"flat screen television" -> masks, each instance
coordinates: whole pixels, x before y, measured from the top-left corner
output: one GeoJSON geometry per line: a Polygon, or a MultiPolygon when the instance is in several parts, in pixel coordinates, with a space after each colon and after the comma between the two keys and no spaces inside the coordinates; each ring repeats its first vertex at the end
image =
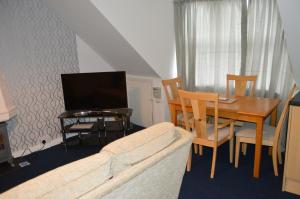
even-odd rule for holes
{"type": "Polygon", "coordinates": [[[86,73],[61,74],[63,92],[65,108],[67,111],[74,110],[99,110],[104,109],[127,108],[128,106],[127,98],[126,81],[126,75],[124,71],[120,71],[116,72],[108,72],[86,73]]]}

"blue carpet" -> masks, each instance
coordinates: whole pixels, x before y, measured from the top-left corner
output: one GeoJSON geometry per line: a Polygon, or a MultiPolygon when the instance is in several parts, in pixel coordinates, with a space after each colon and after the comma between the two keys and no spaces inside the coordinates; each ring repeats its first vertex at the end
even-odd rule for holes
{"type": "MultiPolygon", "coordinates": [[[[240,155],[240,161],[239,168],[234,168],[234,165],[229,163],[228,143],[218,148],[215,176],[214,180],[209,178],[210,173],[212,150],[205,147],[203,156],[193,155],[192,168],[191,172],[186,173],[183,180],[180,192],[179,199],[194,199],[203,198],[207,199],[218,198],[242,199],[253,198],[269,198],[273,199],[294,198],[300,198],[299,196],[281,191],[282,181],[282,170],[283,166],[280,166],[280,176],[274,177],[271,157],[267,155],[267,151],[264,147],[262,155],[261,176],[260,180],[252,178],[254,150],[253,146],[248,146],[247,156],[240,155]]],[[[12,168],[6,163],[0,165],[0,193],[9,189],[19,184],[57,167],[88,156],[96,153],[101,149],[101,145],[83,145],[85,146],[73,145],[66,153],[64,146],[61,144],[41,151],[33,153],[22,158],[16,159],[16,163],[26,160],[30,162],[30,166],[21,168],[18,166],[12,168]]],[[[143,128],[135,126],[131,133],[143,128]]]]}
{"type": "Polygon", "coordinates": [[[193,154],[192,163],[192,168],[190,172],[186,172],[183,181],[179,198],[184,199],[202,198],[209,199],[215,198],[246,199],[264,199],[269,198],[273,199],[296,198],[300,198],[299,196],[281,191],[282,187],[282,180],[283,166],[279,165],[279,177],[274,176],[271,156],[268,155],[267,148],[263,148],[262,154],[261,173],[261,177],[258,179],[253,178],[254,145],[248,145],[246,157],[240,154],[239,167],[235,169],[234,164],[229,164],[229,144],[224,144],[218,148],[215,175],[215,179],[210,179],[210,175],[212,152],[211,148],[205,148],[203,156],[199,156],[198,154],[193,154]]]}

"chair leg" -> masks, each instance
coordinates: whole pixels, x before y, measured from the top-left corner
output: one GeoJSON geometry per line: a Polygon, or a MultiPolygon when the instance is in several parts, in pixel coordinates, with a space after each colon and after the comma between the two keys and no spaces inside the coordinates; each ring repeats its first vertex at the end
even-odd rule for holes
{"type": "Polygon", "coordinates": [[[277,149],[278,155],[278,161],[281,166],[282,162],[281,149],[280,144],[278,144],[278,151],[277,149]]]}
{"type": "Polygon", "coordinates": [[[235,158],[235,168],[238,168],[239,160],[240,146],[240,138],[238,137],[236,137],[236,143],[235,158]]]}
{"type": "Polygon", "coordinates": [[[215,169],[216,159],[217,151],[217,147],[216,145],[213,149],[213,155],[212,160],[211,173],[210,178],[214,178],[215,169]]]}
{"type": "Polygon", "coordinates": [[[244,156],[246,156],[247,146],[247,144],[246,143],[242,143],[242,151],[244,156]]]}
{"type": "Polygon", "coordinates": [[[194,146],[194,153],[197,154],[198,152],[198,144],[193,144],[194,146]]]}
{"type": "Polygon", "coordinates": [[[187,172],[191,171],[192,159],[192,149],[191,147],[189,154],[187,164],[187,172]]]}
{"type": "Polygon", "coordinates": [[[203,146],[201,145],[199,145],[199,155],[202,156],[203,154],[203,146]]]}
{"type": "Polygon", "coordinates": [[[230,151],[230,163],[233,163],[233,154],[234,140],[234,124],[235,123],[231,122],[230,127],[230,138],[229,136],[230,140],[230,147],[229,151],[230,149],[229,153],[230,151]]]}
{"type": "Polygon", "coordinates": [[[233,161],[233,150],[234,140],[233,139],[235,138],[232,137],[229,142],[230,142],[229,150],[230,158],[230,163],[234,162],[233,161]]]}
{"type": "Polygon", "coordinates": [[[269,146],[268,149],[268,155],[271,156],[272,156],[272,146],[269,146]]]}
{"type": "Polygon", "coordinates": [[[174,125],[176,124],[173,125],[178,126],[182,127],[182,121],[177,119],[176,122],[178,124],[174,125]]]}
{"type": "Polygon", "coordinates": [[[277,157],[277,153],[275,147],[273,147],[272,156],[273,165],[274,173],[275,176],[278,176],[278,170],[277,157]]]}

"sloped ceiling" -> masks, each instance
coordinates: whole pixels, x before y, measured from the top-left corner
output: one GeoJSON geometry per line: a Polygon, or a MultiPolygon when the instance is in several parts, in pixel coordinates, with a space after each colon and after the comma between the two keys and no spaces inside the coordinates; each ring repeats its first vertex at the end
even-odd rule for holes
{"type": "Polygon", "coordinates": [[[162,78],[169,78],[176,75],[175,56],[175,42],[174,25],[173,0],[90,0],[109,21],[147,62],[162,78]]]}
{"type": "Polygon", "coordinates": [[[92,2],[85,0],[47,0],[48,5],[54,9],[62,18],[67,25],[72,29],[96,52],[108,63],[117,70],[123,70],[130,74],[135,75],[159,77],[157,73],[131,45],[112,25],[100,11],[96,8],[92,2]]]}

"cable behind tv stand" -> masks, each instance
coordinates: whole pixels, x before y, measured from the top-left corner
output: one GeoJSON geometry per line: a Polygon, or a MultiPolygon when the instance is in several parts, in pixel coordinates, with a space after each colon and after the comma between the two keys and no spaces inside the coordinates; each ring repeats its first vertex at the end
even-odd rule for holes
{"type": "Polygon", "coordinates": [[[108,109],[96,110],[98,109],[90,110],[67,111],[66,111],[59,115],[58,117],[60,120],[62,137],[66,148],[67,150],[67,146],[66,135],[69,133],[83,132],[94,133],[98,133],[105,128],[104,124],[105,118],[109,118],[114,117],[119,119],[122,123],[122,128],[124,132],[124,136],[125,135],[127,130],[131,128],[130,122],[130,118],[132,114],[132,109],[128,108],[120,108],[118,109],[108,109]],[[84,118],[99,118],[94,122],[84,123],[80,123],[80,120],[84,118]],[[71,121],[73,122],[69,123],[71,122],[66,122],[66,120],[71,121]],[[101,118],[101,120],[98,119],[101,118]]]}

